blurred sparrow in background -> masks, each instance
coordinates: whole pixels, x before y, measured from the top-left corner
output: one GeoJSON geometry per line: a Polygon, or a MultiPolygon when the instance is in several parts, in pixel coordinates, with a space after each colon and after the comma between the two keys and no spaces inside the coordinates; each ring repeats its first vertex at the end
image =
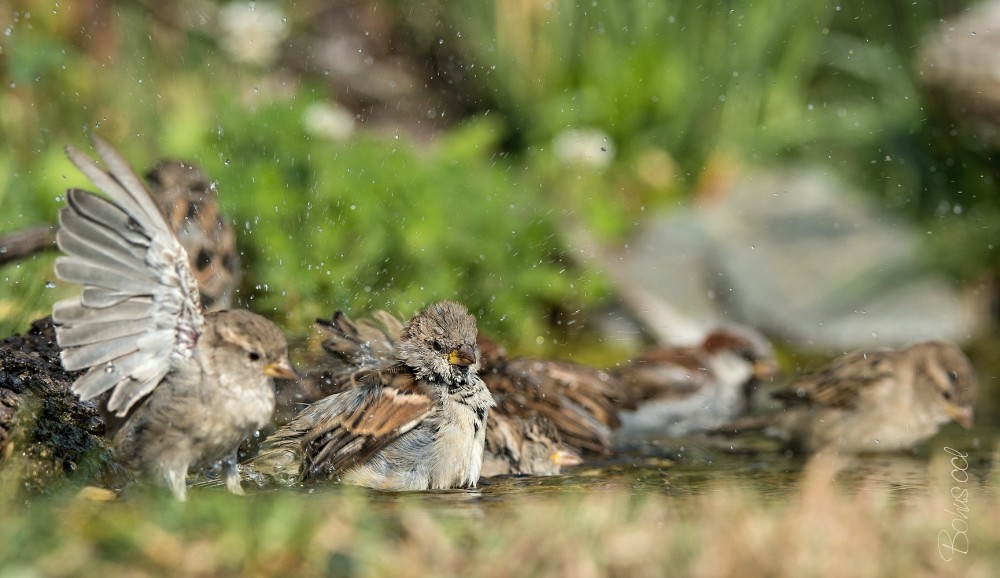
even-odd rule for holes
{"type": "Polygon", "coordinates": [[[240,276],[239,261],[233,228],[229,221],[221,211],[215,186],[201,169],[193,164],[180,161],[164,160],[157,163],[146,175],[153,198],[186,251],[198,285],[202,306],[208,311],[226,309],[232,307],[232,298],[240,276]]]}
{"type": "Polygon", "coordinates": [[[532,418],[535,414],[552,423],[566,446],[575,452],[609,453],[611,430],[618,426],[615,404],[616,387],[608,374],[595,368],[567,361],[526,358],[509,358],[504,348],[480,333],[479,343],[483,356],[482,377],[507,415],[532,418]]]}
{"type": "Polygon", "coordinates": [[[142,182],[116,150],[95,135],[93,143],[108,172],[74,147],[66,147],[69,158],[111,201],[80,189],[67,191],[68,206],[60,212],[57,243],[66,255],[57,259],[55,269],[59,279],[83,284],[82,296],[57,303],[52,309],[63,365],[68,370],[89,370],[72,385],[83,400],[99,398],[106,413],[116,457],[125,466],[163,480],[181,501],[186,497],[186,472],[222,461],[226,486],[232,493],[242,493],[234,459],[240,443],[271,419],[275,401],[272,377],[291,378],[295,375],[288,360],[286,340],[275,324],[244,309],[203,314],[198,289],[186,252],[142,182]]]}
{"type": "Polygon", "coordinates": [[[512,411],[511,403],[494,392],[495,399],[499,399],[498,406],[490,413],[487,424],[484,460],[482,477],[490,477],[504,475],[522,475],[543,476],[561,474],[562,468],[581,464],[582,460],[578,453],[563,444],[558,430],[553,423],[540,414],[520,411],[512,411]]]}
{"type": "MultiPolygon", "coordinates": [[[[481,473],[487,413],[495,403],[478,374],[479,365],[475,319],[462,305],[448,300],[427,307],[402,326],[393,348],[396,361],[391,364],[373,363],[328,376],[328,387],[338,391],[308,406],[264,442],[258,455],[245,466],[259,479],[291,484],[307,480],[327,479],[389,491],[440,489],[476,486],[481,473]]],[[[353,325],[339,312],[331,324],[353,325]]],[[[347,357],[360,354],[363,361],[369,359],[362,349],[345,353],[347,357]]]]}
{"type": "Polygon", "coordinates": [[[756,331],[746,327],[724,326],[709,333],[700,345],[693,347],[656,347],[610,371],[619,386],[621,428],[615,435],[616,441],[653,436],[675,437],[706,431],[723,425],[745,414],[748,409],[754,386],[758,380],[771,380],[777,375],[778,369],[770,343],[756,331]]]}
{"type": "Polygon", "coordinates": [[[808,453],[828,450],[849,453],[884,452],[910,449],[934,435],[942,424],[954,420],[968,429],[973,426],[973,405],[977,396],[978,386],[971,363],[956,345],[942,342],[923,342],[898,350],[861,351],[842,356],[821,371],[801,376],[785,388],[774,393],[774,397],[785,404],[784,412],[739,420],[720,429],[722,433],[737,433],[749,430],[764,430],[765,434],[785,440],[793,450],[808,453]]]}

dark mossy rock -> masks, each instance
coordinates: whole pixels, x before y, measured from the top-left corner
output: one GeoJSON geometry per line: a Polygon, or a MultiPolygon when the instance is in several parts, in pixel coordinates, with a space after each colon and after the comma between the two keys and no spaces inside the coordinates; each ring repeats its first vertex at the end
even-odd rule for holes
{"type": "Polygon", "coordinates": [[[8,337],[0,341],[0,466],[3,474],[23,478],[23,487],[34,493],[47,493],[63,486],[68,482],[114,484],[108,477],[118,478],[125,474],[114,463],[104,438],[105,423],[95,403],[82,401],[69,389],[78,373],[65,371],[62,367],[51,319],[46,318],[34,322],[27,334],[8,337]]]}

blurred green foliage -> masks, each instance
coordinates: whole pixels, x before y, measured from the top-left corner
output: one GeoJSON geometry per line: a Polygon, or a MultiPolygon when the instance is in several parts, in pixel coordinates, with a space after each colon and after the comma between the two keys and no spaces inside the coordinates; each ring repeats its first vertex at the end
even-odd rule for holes
{"type": "MultiPolygon", "coordinates": [[[[467,303],[487,330],[511,339],[532,339],[546,332],[551,309],[571,312],[595,301],[604,291],[598,276],[572,267],[563,253],[552,210],[497,151],[504,129],[492,120],[471,118],[426,147],[401,135],[362,134],[349,141],[333,142],[312,136],[304,122],[306,108],[323,99],[324,88],[315,81],[272,76],[265,71],[233,65],[205,39],[130,33],[150,29],[146,9],[123,3],[108,22],[119,41],[106,62],[93,57],[94,46],[77,46],[66,21],[73,10],[33,13],[29,26],[20,21],[4,45],[4,72],[10,86],[3,92],[4,130],[9,147],[0,152],[0,166],[15,166],[0,196],[3,231],[54,219],[67,186],[91,187],[63,157],[62,147],[69,142],[85,148],[85,133],[93,130],[119,146],[137,168],[151,166],[160,155],[193,159],[218,181],[222,203],[235,220],[248,281],[238,300],[300,331],[317,316],[329,316],[336,307],[359,313],[380,307],[408,315],[431,301],[450,297],[467,303]]],[[[4,269],[6,288],[0,294],[0,328],[9,333],[46,312],[52,301],[75,292],[72,287],[41,291],[51,274],[51,255],[4,269]]]]}
{"type": "MultiPolygon", "coordinates": [[[[866,130],[838,118],[839,95],[816,94],[813,90],[819,70],[829,64],[830,25],[836,10],[831,3],[726,2],[713,5],[677,1],[657,2],[542,2],[498,3],[494,10],[482,10],[477,0],[440,3],[458,37],[445,39],[477,64],[495,61],[497,69],[481,78],[486,95],[511,116],[524,141],[544,144],[568,126],[602,127],[628,154],[653,145],[669,151],[694,176],[714,153],[734,151],[768,160],[805,144],[843,140],[866,130]]],[[[848,114],[869,123],[883,103],[858,103],[848,114]]],[[[421,26],[432,29],[429,22],[438,14],[406,12],[421,26]]]]}
{"type": "MultiPolygon", "coordinates": [[[[91,187],[62,155],[66,143],[87,149],[86,134],[98,131],[142,171],[163,156],[193,159],[217,180],[224,207],[236,222],[246,272],[238,300],[295,333],[338,307],[357,313],[383,307],[405,316],[433,299],[452,298],[468,303],[485,328],[518,349],[551,343],[549,323],[598,306],[609,294],[601,276],[580,266],[563,234],[581,224],[606,240],[622,240],[647,211],[684,203],[739,175],[740,165],[819,160],[931,231],[941,266],[966,278],[997,271],[1000,212],[992,150],[954,130],[953,121],[917,85],[911,59],[925,33],[969,2],[729,0],[715,3],[534,0],[444,0],[337,3],[303,0],[283,3],[292,35],[275,65],[238,63],[220,48],[215,2],[204,0],[73,1],[4,0],[0,13],[0,233],[55,219],[66,187],[91,187]],[[436,77],[415,80],[456,91],[467,112],[428,139],[405,130],[366,127],[348,140],[323,139],[307,123],[309,108],[351,93],[320,70],[301,65],[308,35],[332,34],[322,11],[344,4],[368,6],[372,37],[396,25],[391,47],[433,67],[436,77]],[[555,143],[575,128],[593,128],[608,136],[602,162],[573,161],[555,143]]],[[[978,492],[972,531],[977,555],[944,567],[932,552],[949,496],[945,487],[901,501],[896,491],[845,496],[814,480],[798,500],[712,486],[692,500],[692,488],[676,484],[681,500],[637,491],[635,481],[585,469],[589,496],[568,495],[562,478],[511,482],[476,500],[463,491],[401,498],[340,488],[315,494],[274,492],[243,499],[210,490],[196,490],[187,505],[144,493],[117,504],[95,504],[57,493],[27,505],[10,460],[0,470],[0,576],[159,575],[472,575],[843,575],[865,567],[873,575],[992,575],[1000,542],[996,488],[978,492]],[[512,495],[524,485],[540,493],[512,495]]],[[[0,269],[0,336],[19,331],[79,288],[52,282],[52,254],[0,269]]],[[[934,479],[949,481],[945,466],[934,479]]]]}
{"type": "Polygon", "coordinates": [[[914,57],[921,43],[941,22],[974,2],[818,2],[734,1],[715,3],[665,2],[498,2],[485,10],[480,0],[438,1],[435,10],[406,10],[413,2],[396,2],[429,53],[447,52],[466,72],[466,88],[482,108],[501,111],[511,122],[511,140],[530,152],[524,163],[550,187],[564,191],[583,212],[592,228],[620,239],[642,209],[706,191],[738,174],[740,165],[764,165],[798,161],[819,162],[860,185],[888,208],[933,229],[932,248],[938,266],[964,279],[982,277],[984,269],[996,276],[1000,247],[988,239],[1000,236],[1000,197],[994,191],[1000,177],[994,144],[981,142],[957,127],[957,121],[934,96],[919,89],[914,57]],[[580,125],[604,130],[621,151],[615,166],[581,185],[563,169],[553,177],[545,149],[561,131],[580,125]],[[642,163],[651,151],[665,151],[676,164],[661,163],[660,179],[643,178],[642,163]]]}
{"type": "MultiPolygon", "coordinates": [[[[622,240],[646,211],[676,204],[738,176],[742,165],[820,159],[938,234],[941,265],[966,278],[996,266],[998,248],[988,240],[1000,227],[1000,214],[989,153],[956,138],[917,87],[911,62],[922,35],[963,3],[734,1],[715,4],[680,2],[486,2],[482,0],[370,3],[398,27],[396,44],[427,59],[473,112],[426,143],[403,130],[364,130],[342,142],[323,138],[308,126],[306,110],[344,90],[318,71],[279,59],[274,65],[240,64],[221,49],[214,3],[188,0],[172,6],[143,2],[49,4],[37,0],[13,0],[0,9],[0,176],[0,231],[54,219],[66,186],[89,186],[62,156],[64,144],[84,145],[86,133],[95,130],[120,147],[138,169],[165,155],[196,160],[218,181],[223,203],[237,224],[247,272],[240,300],[296,332],[337,307],[357,312],[382,307],[407,315],[432,299],[453,298],[468,303],[486,329],[513,343],[535,343],[553,320],[591,309],[609,295],[600,275],[580,268],[560,234],[582,224],[605,240],[622,240]],[[606,135],[608,164],[573,161],[555,143],[571,128],[594,128],[606,135]]],[[[52,275],[50,255],[0,270],[0,331],[17,331],[75,288],[44,288],[52,275]]],[[[292,36],[286,52],[303,51],[301,38],[322,33],[321,2],[284,3],[292,36]]]]}
{"type": "MultiPolygon", "coordinates": [[[[506,162],[493,156],[497,131],[492,122],[471,121],[439,138],[431,150],[420,152],[410,144],[363,136],[342,145],[311,141],[305,134],[290,131],[261,138],[259,125],[236,124],[219,139],[218,146],[232,153],[231,184],[237,190],[269,190],[264,204],[259,197],[235,196],[234,213],[254,216],[238,222],[250,256],[248,267],[257,272],[258,309],[295,310],[297,316],[329,315],[335,306],[354,312],[387,307],[410,314],[431,300],[453,298],[465,301],[483,320],[486,327],[507,336],[526,337],[544,332],[548,308],[583,306],[601,287],[594,277],[573,268],[562,255],[552,212],[515,181],[506,162]],[[272,162],[245,162],[262,157],[272,162]]],[[[282,126],[287,106],[261,112],[262,118],[274,118],[273,126],[282,126]]]]}

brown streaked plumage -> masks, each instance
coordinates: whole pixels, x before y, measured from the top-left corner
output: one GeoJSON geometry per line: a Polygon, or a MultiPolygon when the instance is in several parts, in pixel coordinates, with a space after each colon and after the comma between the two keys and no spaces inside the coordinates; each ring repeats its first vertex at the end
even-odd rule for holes
{"type": "Polygon", "coordinates": [[[932,341],[918,343],[902,349],[861,351],[841,356],[821,371],[801,376],[773,396],[785,404],[785,410],[776,414],[738,421],[719,429],[727,434],[762,428],[769,435],[783,439],[795,450],[807,453],[829,450],[834,452],[859,453],[909,450],[934,435],[942,424],[954,420],[967,428],[972,427],[974,403],[978,394],[978,386],[972,365],[959,348],[951,343],[932,341]]]}
{"type": "Polygon", "coordinates": [[[178,499],[185,499],[187,471],[223,461],[227,489],[242,493],[234,459],[239,443],[270,420],[275,404],[272,377],[295,377],[288,360],[285,338],[273,323],[249,311],[237,310],[203,314],[197,285],[185,251],[139,177],[117,151],[96,136],[92,139],[105,170],[74,147],[66,147],[70,160],[111,199],[76,189],[67,192],[68,206],[61,211],[57,243],[65,255],[56,260],[56,275],[63,280],[83,284],[82,296],[55,303],[52,315],[65,369],[87,371],[72,387],[83,400],[98,398],[109,416],[116,456],[124,465],[164,481],[178,499]]]}
{"type": "MultiPolygon", "coordinates": [[[[386,367],[394,358],[395,345],[401,330],[401,324],[395,317],[383,311],[376,312],[371,318],[353,321],[338,310],[330,320],[318,320],[317,324],[326,337],[323,346],[333,361],[331,365],[307,373],[284,395],[295,400],[314,398],[357,386],[359,377],[374,368],[386,367]]],[[[483,476],[508,474],[547,475],[559,473],[561,467],[577,464],[580,459],[576,452],[563,444],[558,429],[546,418],[528,409],[517,407],[517,395],[506,395],[499,389],[490,389],[498,405],[490,411],[487,423],[486,452],[483,476]]],[[[502,354],[500,346],[480,336],[476,339],[480,349],[480,376],[489,379],[487,387],[498,385],[492,373],[502,354]]]]}
{"type": "Polygon", "coordinates": [[[233,295],[240,278],[239,258],[232,225],[221,211],[215,186],[197,165],[183,161],[161,160],[146,175],[153,198],[188,254],[193,272],[199,287],[202,306],[207,310],[219,310],[231,307],[233,295]]]}
{"type": "Polygon", "coordinates": [[[553,424],[563,443],[576,452],[607,453],[610,449],[611,430],[619,425],[616,413],[616,388],[612,379],[606,372],[587,366],[567,361],[526,358],[510,358],[503,347],[480,333],[479,340],[480,348],[483,352],[483,364],[482,377],[498,402],[498,414],[530,418],[536,414],[553,424]]]}
{"type": "MultiPolygon", "coordinates": [[[[394,345],[395,363],[385,364],[372,355],[373,364],[339,373],[327,373],[328,387],[338,391],[312,404],[265,441],[258,455],[246,465],[256,476],[286,484],[319,479],[328,479],[385,490],[398,491],[474,487],[480,478],[487,414],[494,401],[478,375],[479,359],[475,343],[476,321],[459,303],[445,301],[427,307],[404,324],[394,345]]],[[[352,335],[356,327],[342,315],[333,317],[347,329],[337,336],[352,335]]],[[[348,338],[344,343],[365,347],[365,342],[348,338]]]]}
{"type": "Polygon", "coordinates": [[[489,413],[486,431],[485,453],[482,476],[489,477],[504,475],[559,475],[563,468],[580,464],[583,460],[577,452],[562,444],[560,434],[554,423],[537,413],[510,412],[506,404],[502,404],[489,413]]]}

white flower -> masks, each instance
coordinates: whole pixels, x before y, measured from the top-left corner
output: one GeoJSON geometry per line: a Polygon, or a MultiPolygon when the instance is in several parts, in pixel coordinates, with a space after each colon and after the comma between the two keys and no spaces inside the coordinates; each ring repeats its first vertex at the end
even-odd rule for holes
{"type": "Polygon", "coordinates": [[[584,129],[571,129],[564,131],[555,137],[553,144],[555,156],[566,163],[601,168],[608,166],[613,158],[615,150],[610,136],[598,129],[588,128],[584,129]]]}
{"type": "Polygon", "coordinates": [[[221,35],[220,44],[236,61],[265,66],[272,64],[279,55],[280,44],[289,36],[289,28],[282,10],[272,3],[252,2],[233,2],[220,7],[218,19],[221,35]]]}
{"type": "Polygon", "coordinates": [[[303,113],[303,123],[306,131],[312,135],[334,141],[346,140],[355,133],[355,120],[353,115],[342,107],[334,103],[317,102],[310,105],[303,113]]]}

